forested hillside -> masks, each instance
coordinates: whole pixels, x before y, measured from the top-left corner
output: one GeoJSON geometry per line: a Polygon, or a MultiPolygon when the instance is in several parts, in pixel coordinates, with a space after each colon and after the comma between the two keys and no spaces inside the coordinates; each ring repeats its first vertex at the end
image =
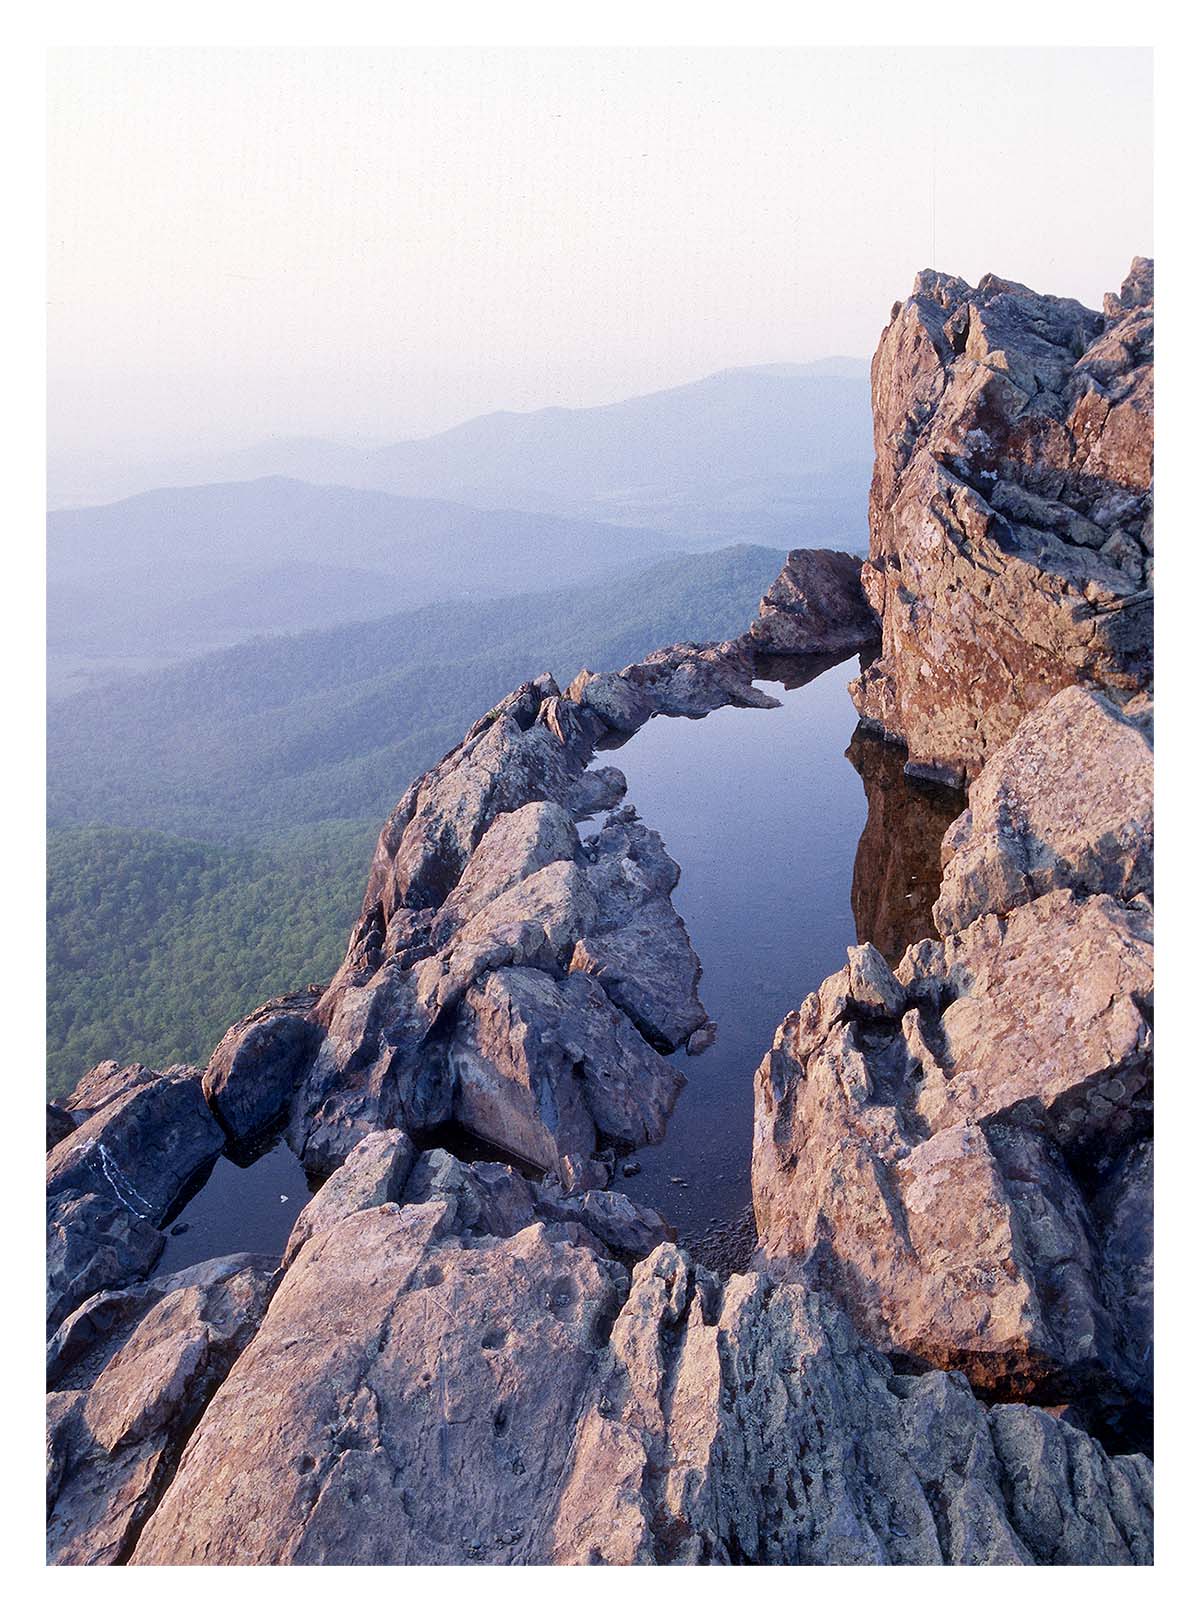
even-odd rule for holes
{"type": "Polygon", "coordinates": [[[340,959],[380,823],[411,780],[448,750],[476,717],[516,684],[548,668],[565,680],[582,666],[615,668],[673,640],[722,638],[743,631],[781,562],[778,551],[746,546],[670,560],[615,583],[495,602],[438,606],[323,632],[259,641],[107,690],[76,696],[51,708],[49,769],[48,1050],[51,1090],[66,1091],[86,1068],[106,1056],[152,1064],[204,1060],[227,1025],[274,993],[329,977],[340,959]]]}
{"type": "Polygon", "coordinates": [[[357,909],[378,824],[331,822],[277,836],[263,846],[228,847],[177,839],[156,832],[103,827],[52,830],[49,837],[47,1040],[50,1090],[61,1094],[91,1065],[110,1055],[157,1065],[204,1060],[228,1025],[259,1000],[331,975],[341,957],[348,928],[357,909]]]}
{"type": "Polygon", "coordinates": [[[777,550],[742,546],[673,559],[607,583],[498,601],[451,603],[329,630],[254,642],[109,689],[76,696],[52,706],[49,724],[49,814],[52,825],[101,822],[224,841],[332,818],[383,818],[412,777],[435,761],[479,714],[518,683],[546,669],[568,679],[582,666],[618,667],[667,642],[725,637],[743,631],[781,562],[777,550]]]}

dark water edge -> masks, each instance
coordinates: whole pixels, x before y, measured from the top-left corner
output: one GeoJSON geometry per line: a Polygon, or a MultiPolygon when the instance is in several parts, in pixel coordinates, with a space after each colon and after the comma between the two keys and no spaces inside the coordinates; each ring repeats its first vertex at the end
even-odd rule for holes
{"type": "Polygon", "coordinates": [[[219,1157],[200,1183],[192,1187],[168,1218],[166,1246],[155,1269],[155,1275],[169,1274],[208,1259],[237,1252],[281,1257],[298,1213],[314,1192],[301,1164],[281,1137],[250,1161],[241,1164],[226,1156],[219,1157]]]}
{"type": "MultiPolygon", "coordinates": [[[[628,779],[627,800],[660,835],[683,872],[673,897],[703,967],[701,998],[718,1028],[717,1043],[696,1058],[679,1051],[671,1057],[688,1079],[662,1142],[619,1167],[612,1186],[658,1209],[699,1257],[720,1272],[743,1266],[756,1238],[749,1206],[754,1073],[783,1018],[845,962],[847,946],[871,939],[893,963],[914,940],[933,933],[930,908],[939,888],[941,836],[965,803],[959,793],[913,782],[904,775],[904,753],[861,730],[846,688],[856,662],[764,661],[759,683],[783,702],[774,710],[723,708],[701,719],[655,717],[610,756],[628,779]]],[[[172,1214],[159,1274],[231,1252],[281,1255],[296,1217],[315,1187],[282,1137],[248,1161],[222,1157],[172,1214]]],[[[496,1148],[458,1132],[421,1139],[423,1145],[448,1145],[462,1157],[500,1158],[496,1148]]]]}

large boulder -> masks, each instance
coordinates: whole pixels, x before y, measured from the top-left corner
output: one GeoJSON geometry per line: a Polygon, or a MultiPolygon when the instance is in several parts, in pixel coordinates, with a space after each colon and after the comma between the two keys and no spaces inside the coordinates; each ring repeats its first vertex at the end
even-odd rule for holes
{"type": "Polygon", "coordinates": [[[203,1076],[203,1090],[214,1112],[235,1144],[251,1144],[283,1117],[310,1062],[321,1035],[309,1016],[320,992],[310,991],[273,999],[232,1027],[216,1047],[203,1076]]]}
{"type": "Polygon", "coordinates": [[[330,1176],[299,1213],[288,1240],[282,1262],[284,1269],[294,1259],[306,1242],[346,1215],[400,1199],[416,1156],[416,1150],[410,1138],[401,1130],[373,1131],[353,1149],[343,1165],[330,1176]]]}
{"type": "Polygon", "coordinates": [[[924,271],[906,303],[896,305],[871,367],[876,457],[870,500],[870,556],[862,583],[882,623],[882,655],[851,687],[861,715],[881,732],[908,745],[910,768],[954,782],[973,777],[1025,716],[1062,688],[1081,682],[1123,700],[1147,686],[1151,671],[1152,607],[1153,274],[1151,264],[1137,258],[1122,292],[1102,313],[987,275],[975,289],[956,278],[924,271]]]}
{"type": "Polygon", "coordinates": [[[862,556],[821,549],[797,549],[790,552],[781,573],[761,600],[758,617],[748,631],[755,649],[774,654],[801,655],[850,654],[878,642],[879,623],[864,594],[861,581],[862,556]]]}
{"type": "Polygon", "coordinates": [[[1134,1436],[1148,1409],[1147,1332],[1122,1295],[1143,1283],[1141,1246],[1120,1207],[1139,1178],[1151,1119],[1150,1004],[1153,956],[1148,905],[1057,890],[1000,918],[990,914],[939,944],[928,940],[910,949],[894,975],[872,947],[856,948],[848,965],[784,1021],[757,1075],[753,1180],[761,1259],[776,1274],[801,1274],[839,1296],[864,1335],[889,1352],[923,1364],[961,1370],[985,1394],[1054,1403],[1076,1400],[1113,1437],[1134,1436]],[[1119,1274],[1098,1253],[1109,1235],[1124,1247],[1119,1274]]]}
{"type": "Polygon", "coordinates": [[[944,881],[933,912],[940,932],[946,935],[988,912],[1001,914],[1056,887],[1083,893],[1106,893],[1127,899],[1153,889],[1153,757],[1148,710],[1132,720],[1102,694],[1074,687],[1065,689],[1023,721],[1012,738],[994,754],[969,790],[969,808],[950,828],[943,843],[944,881]]]}
{"type": "Polygon", "coordinates": [[[466,994],[449,1048],[448,1065],[454,1084],[454,1118],[468,1130],[549,1171],[574,1154],[587,1161],[601,1142],[618,1142],[632,1148],[660,1141],[684,1077],[649,1045],[625,1016],[613,1006],[602,987],[585,974],[575,973],[560,982],[535,969],[492,970],[466,994]]]}
{"type": "Polygon", "coordinates": [[[109,1090],[103,1103],[51,1150],[46,1159],[47,1225],[47,1319],[51,1329],[93,1292],[145,1276],[160,1255],[164,1241],[158,1229],[174,1204],[219,1155],[226,1137],[205,1102],[199,1072],[183,1068],[152,1078],[137,1065],[133,1084],[121,1095],[109,1090]]]}

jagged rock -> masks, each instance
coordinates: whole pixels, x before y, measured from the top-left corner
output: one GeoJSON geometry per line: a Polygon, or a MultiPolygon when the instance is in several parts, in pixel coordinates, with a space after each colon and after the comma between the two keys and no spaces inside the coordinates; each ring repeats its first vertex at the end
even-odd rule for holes
{"type": "Polygon", "coordinates": [[[819,1295],[754,1274],[720,1283],[668,1243],[627,1275],[577,1224],[528,1224],[506,1230],[480,1168],[427,1154],[409,1177],[426,1199],[359,1210],[308,1240],[286,1273],[259,1330],[218,1388],[130,1559],[137,1564],[273,1564],[805,1562],[1130,1562],[1150,1559],[1150,1470],[1143,1456],[1109,1458],[1087,1434],[1030,1406],[983,1407],[957,1375],[898,1376],[819,1295]]]}
{"type": "Polygon", "coordinates": [[[400,1199],[414,1161],[416,1150],[405,1132],[398,1130],[372,1132],[353,1149],[342,1166],[333,1173],[300,1212],[290,1235],[281,1264],[286,1269],[307,1241],[350,1213],[400,1199]]]}
{"type": "Polygon", "coordinates": [[[709,1019],[687,1038],[686,1048],[688,1056],[699,1056],[716,1042],[718,1035],[718,1026],[709,1019]]]}
{"type": "Polygon", "coordinates": [[[780,701],[753,686],[757,672],[754,649],[741,639],[705,645],[681,644],[657,651],[616,674],[645,699],[651,714],[698,718],[725,706],[752,708],[778,708],[780,701]]]}
{"type": "MultiPolygon", "coordinates": [[[[1145,1380],[1134,1344],[1122,1342],[1124,1300],[1096,1252],[1115,1211],[1100,1204],[1104,1183],[1122,1175],[1147,1133],[1150,1116],[1149,1028],[1144,1012],[1153,987],[1149,907],[1055,891],[1001,919],[989,914],[942,944],[921,942],[884,982],[877,958],[832,977],[783,1023],[757,1077],[753,1180],[762,1259],[775,1272],[802,1273],[844,1301],[860,1330],[880,1347],[925,1363],[962,1370],[981,1391],[1053,1404],[1082,1396],[1104,1418],[1142,1415],[1145,1380]]],[[[1121,1263],[1131,1288],[1141,1283],[1135,1234],[1121,1263]]]]}
{"type": "Polygon", "coordinates": [[[858,941],[872,943],[890,964],[896,964],[911,944],[937,934],[932,912],[941,888],[941,849],[944,837],[966,804],[962,794],[906,775],[903,749],[881,740],[860,723],[845,754],[862,778],[867,801],[867,818],[856,850],[850,896],[858,941]]]}
{"type": "Polygon", "coordinates": [[[516,810],[502,814],[487,829],[464,869],[463,875],[439,913],[431,935],[435,947],[452,938],[456,930],[516,885],[554,863],[575,861],[580,849],[579,836],[571,815],[557,803],[537,799],[516,810]]]}
{"type": "Polygon", "coordinates": [[[150,1271],[162,1252],[166,1240],[152,1222],[106,1194],[69,1192],[50,1195],[47,1201],[47,1327],[53,1330],[82,1302],[102,1289],[135,1281],[150,1271]]]}
{"type": "Polygon", "coordinates": [[[48,1323],[53,1327],[97,1289],[132,1280],[149,1272],[164,1244],[157,1229],[184,1188],[222,1152],[225,1138],[204,1100],[199,1073],[185,1069],[144,1080],[139,1066],[136,1081],[124,1095],[112,1095],[50,1151],[46,1163],[48,1214],[48,1323]]]}
{"type": "Polygon", "coordinates": [[[877,643],[880,625],[864,594],[861,581],[862,558],[838,551],[799,548],[789,553],[783,569],[760,603],[758,619],[750,626],[749,636],[756,648],[771,653],[796,655],[850,653],[877,643]]]}
{"type": "Polygon", "coordinates": [[[146,1084],[177,1072],[178,1066],[160,1072],[140,1064],[120,1065],[116,1060],[107,1060],[95,1066],[84,1075],[64,1102],[64,1107],[72,1113],[77,1123],[88,1118],[117,1097],[124,1096],[136,1086],[146,1084]]]}
{"type": "Polygon", "coordinates": [[[144,1523],[173,1474],[174,1465],[206,1403],[261,1320],[274,1282],[273,1261],[235,1254],[117,1293],[100,1293],[67,1319],[52,1341],[48,1371],[50,1511],[47,1534],[49,1562],[58,1565],[103,1565],[126,1561],[144,1523]]]}
{"type": "Polygon", "coordinates": [[[71,1132],[47,1157],[47,1194],[95,1192],[108,1196],[155,1224],[193,1177],[221,1153],[225,1138],[205,1102],[199,1072],[190,1070],[137,1084],[124,1095],[112,1099],[71,1132]]]}
{"type": "Polygon", "coordinates": [[[460,746],[408,790],[380,835],[364,900],[362,925],[379,924],[383,929],[397,907],[439,907],[454,888],[484,833],[496,818],[537,800],[552,801],[574,814],[585,815],[616,803],[624,792],[624,781],[614,768],[586,774],[586,758],[561,742],[547,725],[535,721],[543,699],[560,693],[549,677],[519,688],[474,727],[460,746]]]}
{"type": "Polygon", "coordinates": [[[46,1103],[46,1149],[47,1153],[74,1130],[77,1123],[76,1117],[68,1111],[51,1102],[46,1103]]]}
{"type": "Polygon", "coordinates": [[[870,559],[863,573],[864,590],[882,620],[883,654],[851,687],[860,715],[885,734],[908,744],[910,769],[955,782],[974,776],[1025,716],[1063,687],[1083,683],[1124,699],[1144,688],[1150,676],[1152,621],[1148,530],[1153,422],[1152,267],[1137,259],[1121,296],[1103,315],[988,275],[975,289],[951,277],[924,271],[884,332],[872,366],[876,460],[870,500],[870,559]]]}
{"type": "Polygon", "coordinates": [[[587,973],[601,984],[612,1002],[626,1014],[650,1044],[662,1051],[673,1051],[706,1023],[708,1017],[697,995],[701,969],[686,928],[668,900],[649,903],[633,921],[603,935],[585,936],[576,943],[570,962],[570,970],[587,973]]]}
{"type": "Polygon", "coordinates": [[[231,1028],[217,1045],[203,1077],[203,1091],[220,1122],[236,1143],[249,1143],[283,1116],[319,1042],[320,1032],[308,1017],[320,994],[307,992],[273,999],[231,1028]]]}
{"type": "Polygon", "coordinates": [[[620,673],[594,674],[584,668],[570,686],[567,694],[585,709],[595,714],[609,730],[618,734],[632,735],[656,712],[650,698],[620,673]]]}
{"type": "Polygon", "coordinates": [[[984,912],[1001,913],[1057,887],[1129,898],[1151,889],[1153,880],[1153,750],[1144,723],[1130,720],[1102,694],[1070,687],[1023,721],[1010,741],[996,752],[970,788],[969,807],[948,832],[944,844],[945,880],[933,913],[941,934],[965,927],[984,912]]]}
{"type": "Polygon", "coordinates": [[[489,973],[465,995],[450,1046],[447,1063],[455,1084],[454,1117],[469,1130],[548,1170],[566,1155],[593,1153],[599,1137],[639,1147],[660,1140],[684,1077],[651,1048],[590,977],[576,973],[559,982],[536,970],[503,968],[489,973]]]}
{"type": "MultiPolygon", "coordinates": [[[[627,1108],[627,1097],[602,1096],[603,1073],[589,1077],[584,1108],[566,1086],[548,1123],[532,1117],[529,1094],[516,1097],[510,1072],[484,1071],[471,1050],[481,989],[498,970],[538,971],[557,981],[570,971],[596,975],[612,1002],[655,1048],[671,1051],[707,1020],[697,992],[700,966],[669,897],[680,873],[658,837],[626,808],[581,843],[575,823],[625,790],[619,772],[590,768],[594,743],[610,728],[584,696],[602,681],[582,672],[564,696],[549,677],[522,686],[472,728],[461,745],[411,788],[380,835],[364,905],[341,968],[303,1023],[314,1025],[312,1048],[285,1072],[296,1088],[288,1121],[289,1142],[311,1170],[329,1172],[372,1130],[396,1126],[426,1132],[454,1117],[490,1141],[564,1172],[578,1185],[600,1185],[607,1175],[586,1154],[613,1117],[590,1110],[627,1108]],[[522,1113],[520,1137],[497,1134],[499,1120],[522,1113]]],[[[656,711],[702,711],[725,703],[774,704],[753,687],[753,658],[739,645],[677,646],[614,675],[622,691],[636,691],[639,721],[656,711]]],[[[573,1004],[570,1015],[555,1009],[554,1023],[562,1030],[591,998],[577,992],[554,998],[573,1004]]],[[[656,1111],[666,1087],[660,1079],[645,1102],[656,1111]]],[[[257,1059],[249,1056],[244,1071],[252,1091],[257,1059]]],[[[659,1134],[664,1113],[643,1129],[659,1134]]],[[[229,1038],[236,1051],[242,1045],[240,1028],[229,1038]]],[[[271,1004],[252,1019],[271,1018],[271,1004]]]]}
{"type": "Polygon", "coordinates": [[[643,1258],[659,1245],[672,1240],[675,1234],[673,1228],[653,1209],[635,1202],[622,1193],[605,1190],[588,1190],[576,1196],[562,1196],[540,1188],[536,1194],[536,1213],[545,1221],[570,1220],[582,1226],[607,1247],[622,1257],[643,1258]]]}

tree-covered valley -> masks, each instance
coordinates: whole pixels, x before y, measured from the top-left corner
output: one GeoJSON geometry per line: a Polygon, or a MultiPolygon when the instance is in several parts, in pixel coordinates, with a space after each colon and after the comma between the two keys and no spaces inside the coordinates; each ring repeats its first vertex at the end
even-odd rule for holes
{"type": "Polygon", "coordinates": [[[204,1060],[227,1025],[274,993],[329,977],[341,956],[379,825],[408,783],[449,749],[478,715],[520,682],[547,669],[565,682],[582,666],[617,668],[667,642],[726,638],[743,630],[780,565],[778,550],[745,545],[663,561],[603,583],[494,601],[449,602],[330,629],[260,640],[53,703],[49,721],[48,1063],[51,1092],[66,1092],[85,1069],[103,1057],[154,1064],[204,1060]]]}

